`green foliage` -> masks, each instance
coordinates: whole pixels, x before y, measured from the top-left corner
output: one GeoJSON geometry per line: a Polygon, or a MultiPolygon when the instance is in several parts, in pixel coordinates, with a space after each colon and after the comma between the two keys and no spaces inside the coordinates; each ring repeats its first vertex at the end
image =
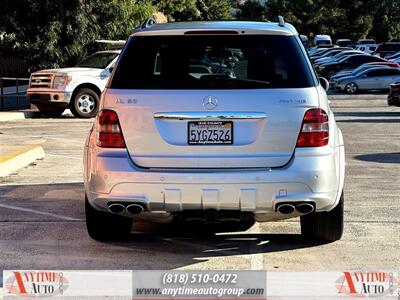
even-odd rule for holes
{"type": "Polygon", "coordinates": [[[267,19],[266,12],[267,14],[266,8],[260,4],[261,3],[257,0],[249,0],[238,6],[239,10],[236,16],[239,20],[254,21],[266,21],[267,19]]]}
{"type": "Polygon", "coordinates": [[[196,5],[197,0],[166,0],[164,1],[158,1],[158,8],[167,16],[169,21],[185,21],[196,20],[200,18],[200,12],[196,5]]]}
{"type": "Polygon", "coordinates": [[[126,39],[135,27],[156,11],[150,0],[139,0],[134,2],[130,0],[92,0],[88,1],[78,0],[21,0],[15,1],[5,0],[4,9],[0,17],[0,56],[16,56],[25,59],[31,67],[31,71],[46,68],[54,68],[73,65],[80,59],[87,54],[88,47],[93,49],[93,42],[97,39],[126,39]]]}
{"type": "Polygon", "coordinates": [[[233,18],[232,13],[233,8],[233,4],[231,0],[197,0],[197,7],[201,14],[201,20],[228,20],[233,18]]]}
{"type": "Polygon", "coordinates": [[[355,41],[360,38],[369,37],[373,37],[382,42],[390,39],[399,38],[400,32],[400,2],[397,0],[367,0],[363,1],[333,0],[328,1],[322,0],[268,0],[266,8],[268,19],[275,19],[278,14],[284,15],[286,20],[296,26],[299,32],[307,35],[311,33],[316,34],[322,33],[331,35],[334,39],[341,38],[349,38],[355,41]]]}
{"type": "Polygon", "coordinates": [[[354,40],[364,37],[375,37],[379,42],[400,38],[400,0],[358,0],[354,1],[342,0],[268,0],[264,6],[257,0],[240,1],[236,0],[69,0],[2,0],[0,19],[0,56],[6,56],[22,58],[30,65],[32,70],[65,66],[71,66],[88,53],[97,50],[93,40],[100,39],[126,39],[134,27],[157,11],[161,11],[172,21],[203,20],[223,20],[236,18],[242,20],[276,21],[278,15],[282,15],[297,28],[299,32],[306,35],[323,33],[331,35],[333,39],[342,38],[350,38],[354,40]],[[237,11],[236,16],[232,16],[233,11],[237,11]]]}
{"type": "Polygon", "coordinates": [[[90,12],[94,19],[93,22],[98,36],[107,39],[126,39],[135,27],[139,25],[144,19],[150,16],[155,12],[155,8],[150,1],[146,0],[135,1],[129,0],[90,0],[85,6],[90,12]]]}
{"type": "Polygon", "coordinates": [[[236,2],[232,0],[166,0],[162,1],[157,1],[158,8],[168,17],[169,21],[178,21],[207,20],[227,20],[233,18],[232,13],[233,8],[236,7],[236,2]]]}

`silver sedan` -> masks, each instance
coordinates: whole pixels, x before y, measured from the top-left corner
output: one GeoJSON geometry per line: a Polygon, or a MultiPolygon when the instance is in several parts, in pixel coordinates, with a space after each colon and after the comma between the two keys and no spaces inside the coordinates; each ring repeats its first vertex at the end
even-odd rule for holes
{"type": "Polygon", "coordinates": [[[348,76],[342,77],[335,82],[333,88],[339,91],[343,91],[349,94],[353,94],[359,91],[364,90],[385,90],[389,89],[391,83],[395,82],[400,81],[400,68],[393,68],[381,67],[383,68],[370,69],[352,76],[348,76]]]}

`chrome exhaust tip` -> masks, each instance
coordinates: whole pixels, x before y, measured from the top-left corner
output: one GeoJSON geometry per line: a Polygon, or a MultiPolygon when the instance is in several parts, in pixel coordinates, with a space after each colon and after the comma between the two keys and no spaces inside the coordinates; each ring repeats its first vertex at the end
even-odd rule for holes
{"type": "Polygon", "coordinates": [[[307,214],[313,212],[314,210],[314,206],[312,204],[308,203],[301,203],[296,206],[296,210],[299,212],[303,214],[307,214]]]}
{"type": "Polygon", "coordinates": [[[278,211],[283,214],[290,214],[294,212],[295,210],[295,206],[294,206],[290,204],[282,204],[277,207],[277,211],[278,211]]]}
{"type": "Polygon", "coordinates": [[[108,209],[111,213],[120,214],[124,212],[125,210],[125,206],[119,203],[113,203],[109,205],[108,204],[108,209]]]}
{"type": "Polygon", "coordinates": [[[142,205],[136,204],[131,204],[126,207],[127,212],[128,212],[133,215],[139,214],[140,213],[144,210],[142,205]]]}

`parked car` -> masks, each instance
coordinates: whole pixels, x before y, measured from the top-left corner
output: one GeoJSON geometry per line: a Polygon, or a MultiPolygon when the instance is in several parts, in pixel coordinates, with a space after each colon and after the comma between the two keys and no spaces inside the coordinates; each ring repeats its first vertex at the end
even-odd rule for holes
{"type": "MultiPolygon", "coordinates": [[[[361,75],[369,73],[366,71],[370,70],[374,70],[388,68],[392,68],[388,66],[384,66],[363,64],[359,67],[353,70],[347,71],[342,71],[337,73],[330,77],[329,82],[329,87],[331,90],[335,90],[337,88],[337,84],[343,80],[347,80],[349,78],[355,78],[361,75]],[[346,73],[341,75],[339,73],[346,73]]],[[[340,90],[340,88],[337,89],[340,90]]]]}
{"type": "Polygon", "coordinates": [[[400,52],[396,52],[396,53],[386,56],[385,59],[390,60],[394,60],[400,58],[400,52]]]}
{"type": "Polygon", "coordinates": [[[141,27],[134,31],[123,51],[102,98],[101,109],[86,140],[84,154],[84,174],[86,222],[89,235],[98,241],[124,237],[130,233],[133,219],[138,216],[168,223],[174,219],[187,223],[195,221],[204,223],[204,232],[218,231],[221,225],[226,230],[246,230],[256,221],[270,221],[300,216],[301,232],[307,238],[329,241],[341,239],[343,229],[343,208],[344,150],[342,134],[335,122],[324,88],[327,84],[316,77],[295,28],[280,19],[280,23],[254,22],[220,22],[168,23],[141,27]],[[225,50],[231,48],[240,49],[244,56],[233,67],[236,79],[220,73],[191,76],[189,67],[192,60],[201,61],[210,49],[223,61],[225,50]],[[154,71],[157,61],[161,62],[160,73],[154,71]]]}
{"type": "Polygon", "coordinates": [[[324,45],[330,45],[332,44],[332,40],[330,36],[328,35],[324,35],[320,34],[322,35],[315,35],[314,40],[314,44],[315,46],[324,45]]]}
{"type": "Polygon", "coordinates": [[[345,57],[351,56],[357,54],[363,54],[362,52],[355,50],[344,50],[330,57],[322,57],[314,61],[314,66],[317,67],[320,65],[337,61],[345,57]]]}
{"type": "Polygon", "coordinates": [[[377,45],[357,45],[355,48],[355,50],[358,50],[367,54],[374,54],[374,53],[376,49],[377,45]]]}
{"type": "Polygon", "coordinates": [[[348,47],[334,47],[336,48],[331,48],[326,51],[322,52],[323,53],[318,53],[318,55],[311,56],[310,58],[311,62],[314,62],[322,58],[326,58],[335,56],[335,55],[344,51],[348,51],[352,49],[348,47]]]}
{"type": "Polygon", "coordinates": [[[70,68],[53,69],[37,71],[31,74],[29,87],[27,91],[28,101],[32,104],[36,105],[40,112],[51,117],[57,117],[61,115],[66,108],[70,108],[71,112],[77,117],[88,118],[96,116],[99,106],[100,95],[106,85],[112,69],[117,60],[120,50],[109,50],[97,52],[86,58],[74,67],[70,68]]]}
{"type": "Polygon", "coordinates": [[[315,53],[311,54],[308,55],[312,58],[318,56],[320,56],[336,48],[334,47],[330,47],[326,48],[319,48],[315,53]]]}
{"type": "Polygon", "coordinates": [[[311,47],[308,51],[309,55],[314,55],[319,52],[317,51],[322,51],[322,50],[330,48],[334,48],[335,46],[331,44],[325,44],[327,45],[322,45],[311,47]]]}
{"type": "Polygon", "coordinates": [[[349,94],[353,94],[359,91],[364,90],[385,90],[389,89],[390,85],[394,82],[400,81],[400,68],[380,67],[378,68],[368,69],[353,76],[347,76],[339,78],[334,86],[335,90],[343,91],[349,94]]]}
{"type": "Polygon", "coordinates": [[[344,57],[338,61],[324,64],[317,67],[317,70],[320,75],[324,77],[329,77],[338,71],[354,69],[361,65],[365,63],[376,62],[385,62],[385,60],[379,57],[363,54],[356,54],[348,57],[344,57]]]}
{"type": "Polygon", "coordinates": [[[400,107],[400,82],[395,82],[390,85],[390,90],[388,95],[387,102],[389,106],[396,106],[400,107]]]}
{"type": "Polygon", "coordinates": [[[340,77],[347,76],[359,73],[360,72],[370,68],[375,68],[381,66],[385,66],[397,68],[400,67],[400,66],[398,63],[392,62],[372,62],[374,63],[369,63],[363,64],[360,66],[352,70],[348,70],[342,71],[336,73],[332,76],[330,77],[331,81],[332,79],[336,79],[340,77]]]}
{"type": "Polygon", "coordinates": [[[376,43],[374,39],[367,38],[365,39],[359,39],[356,44],[359,45],[376,45],[376,43]]]}
{"type": "Polygon", "coordinates": [[[378,45],[374,53],[374,54],[383,58],[386,58],[386,56],[389,56],[395,53],[400,51],[400,42],[387,42],[378,45]]]}
{"type": "Polygon", "coordinates": [[[377,46],[377,45],[374,39],[370,39],[366,38],[368,39],[359,39],[357,42],[355,49],[358,50],[359,50],[368,54],[373,54],[377,46]]]}
{"type": "Polygon", "coordinates": [[[336,45],[340,47],[353,47],[353,41],[352,43],[351,39],[339,39],[336,41],[336,45]]]}

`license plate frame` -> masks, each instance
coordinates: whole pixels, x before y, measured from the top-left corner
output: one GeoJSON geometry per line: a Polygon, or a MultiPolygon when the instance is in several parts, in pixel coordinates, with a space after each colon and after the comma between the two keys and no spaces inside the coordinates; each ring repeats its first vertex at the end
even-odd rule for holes
{"type": "Polygon", "coordinates": [[[233,121],[189,121],[187,124],[187,145],[205,145],[209,146],[214,145],[232,145],[234,140],[233,129],[233,121]],[[205,137],[205,135],[198,132],[200,129],[202,133],[207,130],[207,138],[203,139],[200,137],[205,137]],[[191,130],[197,130],[196,134],[191,134],[191,130]],[[227,137],[226,133],[228,133],[228,139],[225,138],[227,137]],[[217,133],[217,139],[215,137],[217,133]]]}

